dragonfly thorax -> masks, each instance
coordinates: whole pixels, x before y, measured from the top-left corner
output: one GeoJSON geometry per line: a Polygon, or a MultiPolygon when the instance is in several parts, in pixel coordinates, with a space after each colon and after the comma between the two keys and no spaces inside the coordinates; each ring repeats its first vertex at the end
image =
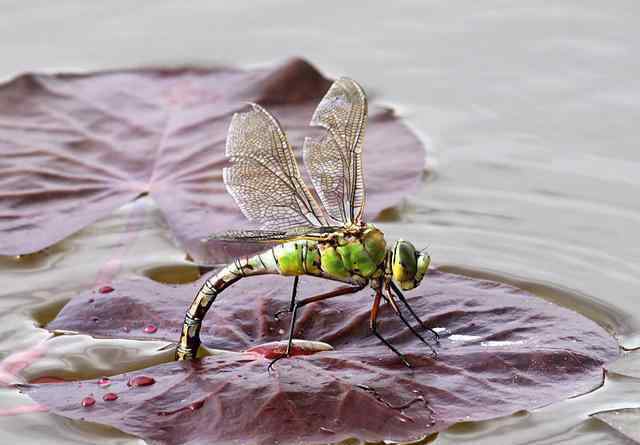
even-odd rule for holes
{"type": "Polygon", "coordinates": [[[333,278],[342,280],[351,279],[355,282],[360,282],[381,276],[384,272],[384,263],[386,252],[386,243],[383,232],[371,224],[346,227],[333,233],[325,240],[318,242],[317,246],[320,253],[321,268],[324,273],[333,278]]]}

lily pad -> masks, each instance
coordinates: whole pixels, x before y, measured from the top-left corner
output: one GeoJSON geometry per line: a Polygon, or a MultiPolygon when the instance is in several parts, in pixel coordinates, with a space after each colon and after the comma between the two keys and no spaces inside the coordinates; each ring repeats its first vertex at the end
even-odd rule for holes
{"type": "MultiPolygon", "coordinates": [[[[165,444],[204,443],[327,443],[350,437],[373,441],[414,439],[445,428],[459,421],[483,420],[541,406],[592,390],[603,382],[603,365],[619,356],[617,342],[588,318],[507,285],[432,270],[422,286],[406,297],[425,323],[441,331],[437,360],[430,357],[428,349],[405,328],[388,305],[381,310],[381,334],[405,353],[413,368],[408,369],[368,331],[368,309],[372,301],[371,290],[306,306],[300,313],[295,337],[329,343],[334,349],[280,360],[271,374],[266,371],[270,360],[246,349],[283,339],[289,319],[277,320],[271,315],[286,306],[292,280],[276,276],[243,279],[219,296],[205,321],[202,336],[207,346],[229,350],[195,361],[166,363],[135,373],[113,377],[108,391],[119,395],[116,401],[102,401],[102,388],[94,381],[34,385],[28,391],[33,398],[62,416],[107,424],[149,440],[165,444]],[[143,387],[126,386],[129,379],[138,375],[152,376],[156,383],[143,387]],[[97,402],[90,407],[82,406],[82,400],[91,394],[97,402]]],[[[90,291],[74,298],[47,328],[73,330],[99,336],[177,340],[184,313],[200,283],[172,287],[145,279],[116,281],[111,292],[90,291]],[[144,331],[148,323],[158,327],[152,334],[144,331]]],[[[334,284],[303,276],[299,292],[302,297],[329,290],[334,284]]]]}
{"type": "MultiPolygon", "coordinates": [[[[222,183],[222,168],[227,163],[224,152],[227,129],[233,113],[242,109],[248,100],[265,105],[280,119],[294,147],[300,148],[304,137],[319,131],[308,126],[315,106],[332,83],[304,60],[294,59],[272,69],[242,70],[230,67],[166,69],[138,69],[77,74],[26,74],[0,85],[0,255],[26,254],[46,248],[107,215],[120,206],[148,193],[159,206],[178,241],[201,263],[208,262],[207,248],[198,241],[213,232],[245,224],[244,219],[222,183]]],[[[382,210],[398,203],[402,196],[417,189],[424,165],[424,147],[415,136],[389,109],[375,106],[371,108],[365,151],[368,219],[372,219],[382,210]]]]}

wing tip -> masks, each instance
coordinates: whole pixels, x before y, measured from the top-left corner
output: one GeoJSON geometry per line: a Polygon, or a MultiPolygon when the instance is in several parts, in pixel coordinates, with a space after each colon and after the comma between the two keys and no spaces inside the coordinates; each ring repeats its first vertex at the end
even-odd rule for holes
{"type": "Polygon", "coordinates": [[[263,110],[265,109],[255,102],[246,101],[242,103],[245,106],[249,106],[253,109],[251,110],[234,112],[232,116],[231,125],[235,122],[240,118],[244,118],[245,116],[249,115],[253,112],[260,111],[265,111],[263,110]]]}
{"type": "Polygon", "coordinates": [[[320,115],[323,103],[328,100],[333,96],[342,95],[346,95],[348,101],[350,101],[349,96],[355,93],[361,102],[365,115],[368,114],[368,101],[367,96],[362,86],[355,80],[349,77],[342,76],[335,80],[332,84],[325,95],[321,100],[314,113],[309,124],[310,125],[328,129],[328,126],[321,121],[320,115]],[[337,94],[336,90],[342,90],[337,94]]]}

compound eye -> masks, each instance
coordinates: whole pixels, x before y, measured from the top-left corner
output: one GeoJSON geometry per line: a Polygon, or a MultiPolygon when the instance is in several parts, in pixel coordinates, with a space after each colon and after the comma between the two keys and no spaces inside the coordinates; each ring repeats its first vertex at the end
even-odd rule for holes
{"type": "Polygon", "coordinates": [[[398,241],[395,247],[392,267],[394,279],[400,283],[414,280],[417,270],[417,261],[415,248],[410,243],[403,241],[398,241]]]}
{"type": "Polygon", "coordinates": [[[424,277],[428,270],[430,263],[431,259],[429,255],[420,253],[417,258],[417,272],[415,278],[418,284],[419,284],[424,277]]]}

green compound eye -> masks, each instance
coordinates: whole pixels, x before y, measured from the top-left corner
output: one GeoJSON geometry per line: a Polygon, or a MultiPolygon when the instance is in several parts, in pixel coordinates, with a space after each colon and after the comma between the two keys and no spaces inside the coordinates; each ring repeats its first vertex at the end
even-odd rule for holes
{"type": "Polygon", "coordinates": [[[392,260],[392,266],[393,278],[400,286],[404,290],[409,290],[418,286],[426,273],[430,264],[430,257],[428,254],[418,253],[412,244],[403,240],[399,240],[395,245],[392,260]]]}
{"type": "Polygon", "coordinates": [[[417,270],[417,256],[416,251],[412,244],[402,240],[398,240],[394,247],[392,270],[394,280],[403,286],[403,283],[408,283],[414,280],[417,270]]]}
{"type": "Polygon", "coordinates": [[[417,286],[421,282],[428,270],[430,263],[431,259],[429,254],[419,253],[417,260],[417,272],[415,278],[417,286]]]}

